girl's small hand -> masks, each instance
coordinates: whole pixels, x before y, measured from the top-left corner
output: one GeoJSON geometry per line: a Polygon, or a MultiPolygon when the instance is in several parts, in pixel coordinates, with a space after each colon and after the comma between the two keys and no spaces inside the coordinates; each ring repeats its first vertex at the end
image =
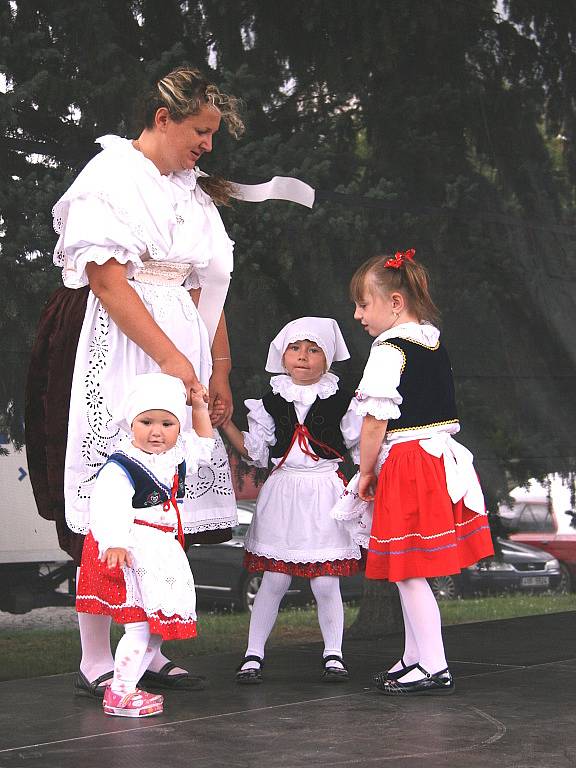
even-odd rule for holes
{"type": "Polygon", "coordinates": [[[360,497],[363,501],[370,502],[374,500],[377,483],[377,477],[373,472],[368,474],[361,474],[359,480],[358,492],[360,497]]]}
{"type": "Polygon", "coordinates": [[[210,380],[209,388],[211,417],[213,426],[217,427],[229,422],[232,416],[233,410],[233,401],[228,379],[228,374],[218,371],[214,371],[210,380]]]}
{"type": "Polygon", "coordinates": [[[213,402],[210,411],[210,416],[212,425],[225,426],[224,421],[225,412],[225,407],[223,402],[218,396],[213,402]]]}
{"type": "Polygon", "coordinates": [[[193,408],[201,409],[208,408],[208,390],[205,386],[201,385],[196,389],[191,389],[189,397],[191,404],[193,408]]]}
{"type": "Polygon", "coordinates": [[[107,563],[108,568],[112,569],[117,566],[122,567],[123,565],[132,566],[132,557],[126,549],[118,547],[106,549],[100,560],[107,563]]]}

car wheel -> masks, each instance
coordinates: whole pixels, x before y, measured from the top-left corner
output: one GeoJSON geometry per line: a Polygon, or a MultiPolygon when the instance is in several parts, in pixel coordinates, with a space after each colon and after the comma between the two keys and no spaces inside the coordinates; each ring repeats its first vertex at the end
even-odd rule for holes
{"type": "Polygon", "coordinates": [[[262,574],[258,573],[248,573],[242,581],[240,597],[241,597],[241,604],[242,610],[246,610],[251,611],[257,593],[260,587],[262,580],[262,574]]]}
{"type": "Polygon", "coordinates": [[[568,568],[564,563],[560,563],[560,567],[561,577],[557,587],[555,591],[559,593],[570,593],[572,590],[572,580],[570,572],[568,568]]]}
{"type": "Polygon", "coordinates": [[[461,595],[461,590],[460,585],[454,576],[438,576],[428,579],[428,581],[433,593],[437,599],[455,599],[461,595]]]}

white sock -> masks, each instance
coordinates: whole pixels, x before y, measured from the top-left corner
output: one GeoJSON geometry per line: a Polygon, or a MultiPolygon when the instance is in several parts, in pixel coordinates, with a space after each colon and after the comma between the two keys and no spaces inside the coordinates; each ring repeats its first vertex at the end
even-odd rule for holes
{"type": "Polygon", "coordinates": [[[111,686],[113,692],[123,696],[136,690],[137,684],[141,676],[148,666],[149,661],[156,652],[162,641],[161,635],[151,635],[148,622],[133,622],[125,625],[125,633],[119,641],[116,652],[114,666],[114,675],[111,686]]]}
{"type": "Polygon", "coordinates": [[[419,651],[410,620],[402,600],[402,593],[399,593],[402,607],[405,637],[404,650],[401,660],[396,663],[393,667],[388,670],[390,672],[396,672],[403,668],[419,661],[419,651]]]}
{"type": "Polygon", "coordinates": [[[111,616],[99,614],[78,613],[78,619],[80,634],[82,654],[80,665],[80,669],[88,681],[92,682],[103,674],[112,671],[114,664],[110,644],[110,636],[111,616]]]}
{"type": "MultiPolygon", "coordinates": [[[[251,616],[247,651],[245,655],[256,655],[263,659],[265,644],[275,624],[280,604],[290,585],[292,577],[288,574],[267,571],[263,575],[262,582],[254,600],[251,616]]],[[[241,670],[256,669],[260,666],[257,662],[250,661],[241,666],[241,670]]]]}
{"type": "MultiPolygon", "coordinates": [[[[425,578],[412,578],[397,583],[401,596],[402,604],[418,648],[418,664],[433,675],[447,666],[443,644],[440,612],[436,600],[428,583],[425,578]]],[[[401,678],[402,683],[422,679],[422,673],[416,668],[401,678]]]]}
{"type": "MultiPolygon", "coordinates": [[[[317,603],[318,619],[325,646],[323,656],[336,655],[342,658],[342,643],[344,624],[344,613],[338,576],[320,576],[310,580],[311,588],[317,603]]],[[[337,661],[329,661],[325,666],[342,669],[343,665],[337,661]]]]}

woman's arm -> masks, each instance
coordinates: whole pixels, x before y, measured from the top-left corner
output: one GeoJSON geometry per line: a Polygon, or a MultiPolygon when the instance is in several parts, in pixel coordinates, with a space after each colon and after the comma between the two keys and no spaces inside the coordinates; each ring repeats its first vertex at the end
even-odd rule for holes
{"type": "Polygon", "coordinates": [[[231,369],[231,355],[225,315],[223,310],[219,321],[212,345],[213,370],[209,385],[210,405],[213,413],[212,420],[215,427],[223,425],[230,421],[233,411],[233,400],[229,382],[229,376],[231,369]]]}
{"type": "Polygon", "coordinates": [[[366,501],[373,501],[377,483],[377,478],[374,471],[379,452],[386,433],[388,421],[380,420],[369,414],[364,417],[360,439],[360,468],[359,491],[360,498],[366,501]]]}
{"type": "Polygon", "coordinates": [[[177,349],[175,345],[156,323],[139,296],[126,279],[126,267],[115,260],[111,259],[102,265],[91,262],[85,267],[92,290],[121,331],[135,343],[158,364],[162,372],[180,378],[188,391],[198,391],[201,386],[194,369],[187,357],[177,349]]]}
{"type": "MultiPolygon", "coordinates": [[[[218,427],[229,421],[233,412],[233,400],[229,382],[229,376],[231,368],[231,356],[225,316],[223,310],[212,343],[211,353],[212,351],[213,370],[209,385],[209,408],[213,426],[218,427]]],[[[189,293],[194,303],[198,307],[201,292],[201,288],[196,289],[190,289],[189,293]]]]}

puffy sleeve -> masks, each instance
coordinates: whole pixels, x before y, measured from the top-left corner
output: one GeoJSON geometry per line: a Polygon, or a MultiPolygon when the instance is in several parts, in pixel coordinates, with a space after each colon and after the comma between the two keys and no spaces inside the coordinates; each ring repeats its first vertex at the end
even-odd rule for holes
{"type": "Polygon", "coordinates": [[[362,417],[356,413],[353,401],[352,401],[347,411],[340,422],[340,428],[347,448],[352,449],[359,443],[362,424],[362,417]]]}
{"type": "Polygon", "coordinates": [[[100,557],[108,549],[112,547],[120,547],[128,550],[132,543],[132,528],[135,515],[135,511],[132,506],[132,499],[134,495],[134,488],[130,479],[122,467],[109,461],[101,470],[92,490],[90,501],[90,529],[99,547],[100,557]]]}
{"type": "Polygon", "coordinates": [[[215,443],[215,438],[200,437],[193,429],[182,434],[181,437],[184,447],[184,456],[188,473],[197,473],[199,466],[209,466],[215,443]]]}
{"type": "Polygon", "coordinates": [[[87,264],[91,262],[102,264],[113,258],[120,263],[127,265],[127,277],[131,278],[137,268],[142,266],[141,256],[147,249],[143,234],[138,232],[138,227],[129,221],[127,215],[107,201],[104,196],[92,194],[59,201],[53,211],[55,228],[59,236],[54,256],[54,263],[63,268],[63,283],[70,288],[78,288],[89,284],[85,269],[87,264]]]}
{"type": "Polygon", "coordinates": [[[263,405],[262,400],[246,400],[245,404],[249,410],[247,417],[248,419],[248,432],[243,432],[245,448],[250,458],[249,463],[255,466],[265,468],[268,466],[269,456],[269,447],[275,445],[276,441],[274,420],[266,410],[263,405]]]}
{"type": "Polygon", "coordinates": [[[383,343],[373,346],[361,380],[352,403],[352,407],[357,415],[362,417],[369,414],[380,420],[398,419],[400,415],[400,410],[398,406],[402,403],[402,398],[398,391],[398,387],[404,364],[404,353],[399,349],[389,344],[383,343]]]}

